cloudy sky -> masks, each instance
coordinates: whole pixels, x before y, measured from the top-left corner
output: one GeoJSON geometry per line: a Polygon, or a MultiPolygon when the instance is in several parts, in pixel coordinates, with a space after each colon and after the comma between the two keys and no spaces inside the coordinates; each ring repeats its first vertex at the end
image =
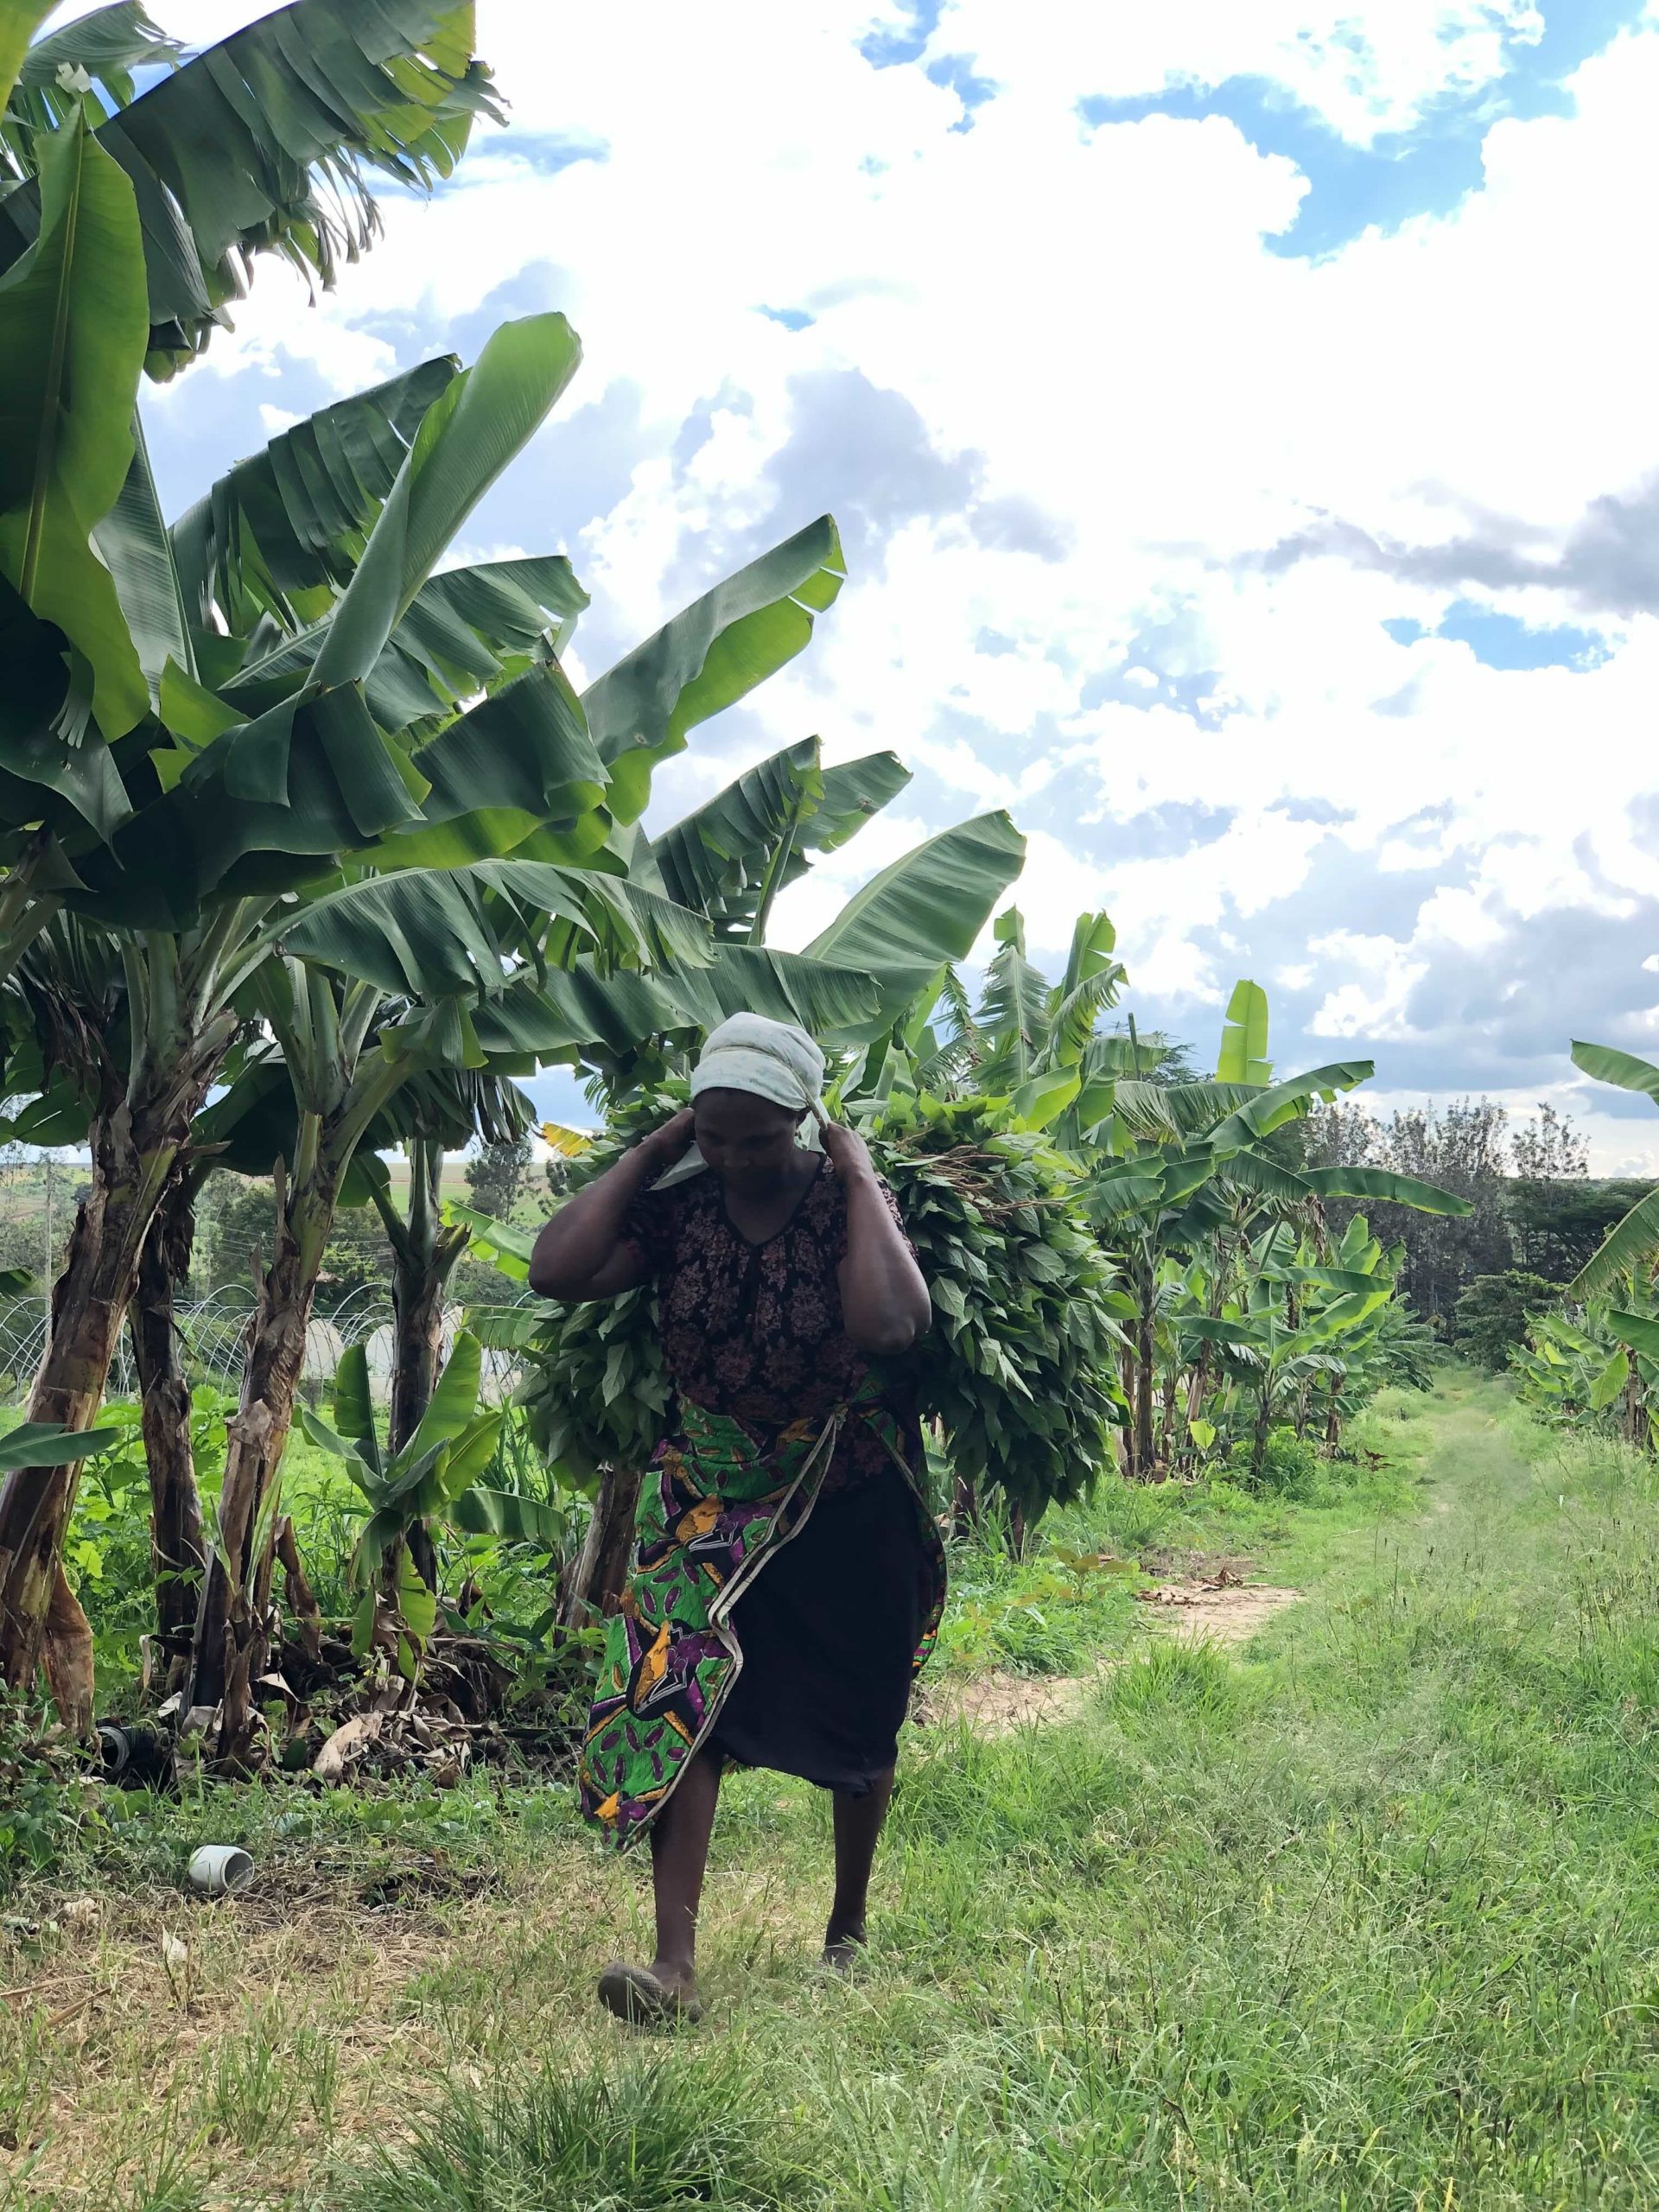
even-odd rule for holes
{"type": "MultiPolygon", "coordinates": [[[[595,600],[576,652],[588,676],[722,573],[827,508],[840,520],[851,577],[809,652],[661,776],[656,818],[668,818],[761,753],[816,730],[833,759],[889,746],[917,772],[897,806],[796,899],[785,927],[804,938],[866,872],[952,818],[1006,804],[1031,841],[1021,901],[1037,956],[1058,962],[1078,909],[1112,912],[1141,1017],[1214,1046],[1222,999],[1240,974],[1268,988],[1279,1066],[1366,1052],[1378,1061],[1377,1101],[1468,1091],[1571,1103],[1605,1169],[1659,1168],[1659,1121],[1573,1082],[1571,1035],[1659,1050],[1659,448],[1651,338],[1654,207],[1659,203],[1659,5],[1620,0],[1173,0],[1151,9],[1109,0],[724,0],[593,9],[480,0],[480,43],[512,107],[434,202],[388,201],[386,241],[315,308],[280,270],[264,270],[231,337],[150,407],[158,461],[172,505],[294,416],[433,352],[473,354],[497,320],[556,305],[582,332],[586,362],[556,420],[474,519],[468,556],[567,549],[595,600]]],[[[170,29],[207,39],[262,11],[229,0],[151,0],[170,29]]]]}

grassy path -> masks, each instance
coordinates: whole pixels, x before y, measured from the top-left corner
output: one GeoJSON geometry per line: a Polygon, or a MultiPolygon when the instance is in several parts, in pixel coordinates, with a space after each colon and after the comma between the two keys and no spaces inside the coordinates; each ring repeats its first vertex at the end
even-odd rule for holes
{"type": "MultiPolygon", "coordinates": [[[[847,1985],[811,1970],[826,1890],[827,1816],[810,1790],[754,1775],[730,1789],[705,1914],[709,2028],[673,2043],[631,2046],[591,2008],[597,1967],[645,1940],[645,1870],[599,1859],[552,1792],[498,1814],[445,1800],[429,1815],[429,1891],[371,1916],[361,1876],[380,1823],[410,1864],[411,1810],[345,1800],[296,1836],[291,1799],[251,1807],[274,1878],[228,1914],[186,1906],[171,1889],[94,1895],[95,1920],[31,1939],[49,2005],[86,2004],[57,2028],[9,2018],[0,2051],[0,2144],[10,2099],[14,2201],[147,2212],[341,2203],[364,2212],[645,2212],[693,2202],[808,2212],[1091,2212],[1091,2208],[1646,2206],[1659,2201],[1658,1479],[1627,1452],[1551,1439],[1518,1421],[1497,1389],[1453,1377],[1427,1403],[1381,1408],[1367,1440],[1406,1470],[1302,1503],[1117,1497],[1087,1522],[1093,1544],[1249,1550],[1266,1580],[1306,1592],[1248,1645],[1225,1651],[1158,1639],[1120,1587],[1079,1592],[1069,1623],[1054,1566],[1034,1567],[1041,1605],[1001,1592],[1019,1633],[1146,1643],[1145,1663],[1108,1670],[1072,1719],[982,1739],[961,1728],[923,1732],[906,1755],[868,1965],[847,1985]],[[374,2171],[372,2152],[415,2117],[425,2147],[374,2171]],[[170,1988],[160,1954],[162,1922],[188,1945],[170,1988]]],[[[997,1593],[969,1578],[955,1648],[1000,1635],[997,1593]]],[[[162,1865],[177,1840],[132,1838],[123,1866],[162,1865]]]]}

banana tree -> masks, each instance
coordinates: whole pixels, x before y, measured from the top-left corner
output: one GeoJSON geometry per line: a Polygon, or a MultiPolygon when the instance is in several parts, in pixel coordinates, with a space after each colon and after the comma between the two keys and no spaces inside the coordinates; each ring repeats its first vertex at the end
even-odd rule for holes
{"type": "Polygon", "coordinates": [[[1591,1413],[1599,1413],[1618,1403],[1618,1428],[1624,1440],[1651,1455],[1656,1446],[1654,1406],[1659,1402],[1659,1293],[1651,1268],[1641,1267],[1626,1280],[1618,1306],[1592,1306],[1586,1310],[1586,1323],[1599,1326],[1615,1340],[1620,1357],[1609,1357],[1592,1379],[1586,1400],[1591,1413]]]}
{"type": "Polygon", "coordinates": [[[1063,979],[1052,986],[1028,959],[1023,915],[1015,906],[998,915],[993,931],[997,949],[988,963],[981,1001],[972,1013],[955,992],[944,998],[941,1033],[929,1036],[915,1076],[920,1087],[973,1088],[988,1095],[1008,1095],[1020,1113],[1065,1144],[1078,1135],[1077,1102],[1086,1089],[1115,1075],[1118,1040],[1098,1033],[1099,1018],[1116,1004],[1127,973],[1115,956],[1116,929],[1104,912],[1078,916],[1063,979]]]}
{"type": "Polygon", "coordinates": [[[1139,1306],[1135,1369],[1135,1413],[1128,1471],[1144,1478],[1154,1468],[1156,1374],[1156,1300],[1160,1267],[1173,1255],[1192,1256],[1210,1243],[1216,1283],[1225,1280],[1229,1247],[1241,1241],[1246,1224],[1262,1207],[1311,1209],[1315,1196],[1304,1179],[1283,1167],[1262,1146],[1274,1130],[1306,1112],[1313,1100],[1365,1081],[1374,1071],[1370,1061],[1332,1063],[1267,1088],[1218,1079],[1159,1085],[1133,1073],[1098,1085],[1090,1108],[1104,1109],[1085,1141],[1095,1152],[1089,1205],[1105,1242],[1125,1253],[1130,1287],[1139,1306]]]}
{"type": "Polygon", "coordinates": [[[1216,1345],[1224,1367],[1241,1380],[1255,1402],[1249,1461],[1249,1479],[1259,1484],[1274,1415],[1288,1412],[1300,1433],[1312,1390],[1320,1380],[1334,1384],[1346,1372],[1343,1351],[1393,1295],[1394,1278],[1379,1251],[1371,1268],[1341,1271],[1310,1262],[1289,1223],[1273,1224],[1252,1245],[1243,1297],[1219,1317],[1195,1317],[1185,1325],[1192,1335],[1216,1345]]]}
{"type": "Polygon", "coordinates": [[[342,1357],[334,1385],[332,1427],[307,1408],[301,1415],[310,1439],[340,1459],[366,1504],[367,1517],[353,1548],[349,1569],[352,1586],[361,1593],[353,1620],[353,1647],[363,1655],[379,1644],[389,1649],[400,1673],[412,1681],[437,1622],[442,1587],[435,1531],[441,1522],[461,1532],[552,1541],[562,1533],[556,1517],[532,1499],[480,1484],[493,1459],[505,1412],[477,1408],[483,1355],[477,1338],[463,1331],[455,1343],[418,1426],[402,1447],[382,1443],[376,1427],[365,1350],[354,1345],[342,1357]]]}
{"type": "MultiPolygon", "coordinates": [[[[1230,997],[1215,1079],[1151,1084],[1135,1073],[1101,1082],[1084,1103],[1094,1121],[1086,1141],[1097,1150],[1093,1205],[1107,1242],[1122,1240],[1141,1311],[1137,1344],[1133,1465],[1140,1471],[1152,1465],[1155,1301],[1160,1265],[1166,1258],[1207,1253],[1207,1275],[1213,1293],[1224,1286],[1251,1233],[1263,1217],[1316,1227],[1325,1199],[1340,1198],[1385,1198],[1434,1214],[1467,1213],[1468,1203],[1417,1179],[1380,1170],[1290,1168],[1268,1144],[1274,1133],[1306,1116],[1313,1103],[1370,1079],[1375,1066],[1369,1059],[1328,1064],[1277,1083],[1268,1082],[1267,1004],[1259,987],[1244,981],[1230,997]]],[[[1214,1338],[1200,1341],[1194,1396],[1200,1395],[1214,1338]]]]}
{"type": "MultiPolygon", "coordinates": [[[[292,696],[245,721],[168,654],[155,675],[158,704],[143,751],[123,763],[133,804],[124,820],[65,843],[76,880],[55,900],[112,935],[125,979],[129,1060],[120,1095],[103,1102],[89,1134],[94,1177],[55,1295],[53,1331],[31,1405],[35,1416],[84,1427],[96,1406],[149,1226],[204,1099],[245,1017],[238,1001],[281,941],[289,901],[353,852],[359,866],[416,857],[413,837],[385,842],[394,830],[442,839],[474,821],[477,800],[460,785],[475,734],[454,723],[423,751],[437,772],[425,776],[372,720],[364,688],[454,531],[559,395],[580,354],[562,316],[505,326],[429,409],[379,507],[315,661],[292,696]]],[[[72,1477],[11,1478],[0,1498],[0,1669],[26,1681],[40,1653],[73,1487],[72,1477]]],[[[587,747],[589,782],[570,788],[568,688],[550,664],[512,685],[523,738],[515,772],[536,778],[543,823],[555,789],[564,817],[581,820],[598,797],[597,765],[587,747]]],[[[172,568],[175,637],[189,639],[176,569],[172,568]]],[[[55,1601],[58,1621],[76,1619],[67,1590],[55,1601]]]]}
{"type": "MultiPolygon", "coordinates": [[[[314,178],[327,175],[356,209],[361,245],[372,229],[364,162],[416,183],[452,162],[484,80],[470,61],[470,10],[310,0],[253,27],[109,118],[128,96],[145,39],[114,10],[53,35],[45,54],[22,58],[22,92],[8,107],[4,157],[21,181],[0,200],[0,637],[9,674],[0,712],[0,981],[71,898],[92,919],[108,919],[78,861],[101,852],[145,807],[181,737],[154,719],[170,666],[187,694],[197,674],[192,641],[134,408],[143,369],[164,374],[201,344],[259,251],[311,251],[324,278],[332,273],[338,225],[315,201],[314,178]],[[259,105],[264,98],[310,111],[300,139],[280,145],[259,105]],[[295,35],[307,35],[340,67],[312,67],[295,35]]],[[[78,1219],[29,1411],[55,1425],[85,1427],[96,1407],[144,1241],[188,1125],[235,1029],[221,988],[235,964],[238,925],[263,918],[243,899],[212,917],[167,915],[182,928],[123,940],[137,1001],[125,1092],[92,1129],[93,1194],[78,1219]]],[[[0,1493],[0,1674],[25,1681],[43,1654],[61,1678],[87,1673],[89,1637],[59,1557],[75,1476],[45,1465],[14,1471],[0,1493]]],[[[130,860],[166,872],[170,857],[130,842],[130,860]]]]}
{"type": "Polygon", "coordinates": [[[390,1111],[400,1130],[410,1171],[407,1211],[399,1212],[387,1183],[375,1176],[369,1185],[392,1254],[393,1348],[389,1423],[391,1448],[402,1449],[421,1421],[435,1384],[446,1289],[469,1240],[465,1226],[443,1220],[442,1178],[446,1150],[463,1146],[475,1136],[485,1144],[518,1136],[534,1123],[532,1104],[516,1084],[489,1071],[445,1067],[422,1071],[404,1084],[390,1111]]]}

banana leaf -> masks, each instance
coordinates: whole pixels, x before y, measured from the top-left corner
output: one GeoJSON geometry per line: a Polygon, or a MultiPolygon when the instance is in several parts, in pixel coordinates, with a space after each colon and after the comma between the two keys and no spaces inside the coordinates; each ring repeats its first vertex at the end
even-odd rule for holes
{"type": "Polygon", "coordinates": [[[464,1533],[535,1544],[556,1553],[563,1549],[566,1534],[566,1518],[558,1510],[522,1494],[474,1486],[451,1503],[446,1516],[452,1525],[464,1533]]]}
{"type": "MultiPolygon", "coordinates": [[[[62,734],[77,742],[89,712],[105,740],[114,741],[133,727],[149,707],[149,690],[111,575],[92,549],[92,532],[117,504],[134,458],[133,410],[143,361],[144,315],[138,217],[129,183],[79,117],[49,144],[38,187],[40,232],[0,275],[0,575],[31,611],[61,631],[87,670],[85,700],[77,707],[73,675],[62,734]]],[[[0,200],[0,231],[3,226],[16,194],[0,200]]]]}
{"type": "Polygon", "coordinates": [[[833,603],[845,578],[836,524],[826,515],[722,582],[622,658],[584,692],[583,703],[594,741],[613,774],[613,807],[619,823],[632,823],[645,811],[655,766],[684,747],[689,730],[740,699],[802,651],[810,639],[815,617],[833,603]]]}
{"type": "Polygon", "coordinates": [[[1265,1085],[1271,1081],[1271,1063],[1268,1057],[1269,1014],[1266,994],[1259,985],[1247,979],[1236,982],[1226,1009],[1217,1071],[1217,1079],[1230,1083],[1265,1085]]]}
{"type": "Polygon", "coordinates": [[[1594,1078],[1659,1100],[1659,1067],[1616,1048],[1574,1041],[1571,1054],[1574,1065],[1594,1078]]]}
{"type": "Polygon", "coordinates": [[[1615,1309],[1607,1312],[1605,1317],[1608,1326],[1622,1342],[1648,1358],[1659,1359],[1659,1319],[1615,1309]]]}
{"type": "Polygon", "coordinates": [[[855,894],[833,922],[804,949],[809,957],[875,976],[914,981],[912,995],[932,981],[942,962],[967,957],[1001,894],[1019,874],[1025,858],[1025,841],[1004,811],[983,815],[932,836],[881,871],[855,894]]]}
{"type": "Polygon", "coordinates": [[[1363,1198],[1399,1205],[1418,1211],[1445,1217],[1460,1217],[1473,1211],[1471,1203],[1438,1186],[1393,1171],[1358,1166],[1331,1166],[1303,1169],[1300,1179],[1320,1198],[1363,1198]]]}
{"type": "Polygon", "coordinates": [[[22,1423],[0,1437],[0,1474],[31,1467],[72,1465],[100,1453],[125,1440],[125,1431],[117,1428],[73,1431],[51,1423],[22,1423]]]}
{"type": "Polygon", "coordinates": [[[1210,1141],[1218,1152],[1240,1149],[1297,1116],[1313,1098],[1351,1089],[1370,1079],[1375,1073],[1374,1061],[1359,1060],[1320,1066],[1267,1088],[1232,1112],[1210,1132],[1210,1141]]]}
{"type": "MultiPolygon", "coordinates": [[[[244,28],[143,93],[99,128],[98,140],[130,177],[142,226],[142,255],[134,270],[147,294],[150,373],[168,377],[206,346],[230,303],[244,293],[258,255],[275,251],[308,278],[332,287],[340,267],[370,246],[380,225],[365,174],[377,170],[404,187],[423,189],[454,168],[477,111],[493,112],[487,71],[474,60],[473,0],[300,0],[244,28]]],[[[40,194],[32,180],[0,200],[0,271],[13,265],[40,226],[40,194]]]]}
{"type": "Polygon", "coordinates": [[[1650,1259],[1659,1249],[1659,1190],[1643,1198],[1620,1219],[1570,1287],[1575,1295],[1586,1298],[1604,1292],[1650,1259]]]}
{"type": "Polygon", "coordinates": [[[580,365],[581,344],[563,315],[551,312],[505,323],[492,334],[474,365],[452,381],[426,412],[328,626],[312,673],[314,684],[321,691],[370,677],[391,636],[474,506],[540,426],[580,365]]]}
{"type": "Polygon", "coordinates": [[[264,613],[290,631],[306,620],[296,601],[322,588],[343,587],[360,555],[366,532],[397,477],[425,413],[461,371],[454,356],[439,356],[318,411],[271,439],[264,450],[237,463],[173,524],[171,533],[180,577],[196,622],[206,622],[216,607],[235,636],[245,637],[264,613]]]}

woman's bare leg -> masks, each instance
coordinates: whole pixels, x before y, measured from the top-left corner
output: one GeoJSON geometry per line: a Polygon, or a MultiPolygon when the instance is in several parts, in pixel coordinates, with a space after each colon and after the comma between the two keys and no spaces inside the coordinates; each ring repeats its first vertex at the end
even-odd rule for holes
{"type": "Polygon", "coordinates": [[[860,1796],[837,1792],[834,1797],[836,1890],[824,1942],[824,1957],[830,1963],[844,1967],[865,1941],[868,1886],[874,1857],[893,1787],[893,1768],[876,1777],[870,1790],[860,1796]]]}
{"type": "Polygon", "coordinates": [[[671,1798],[651,1831],[657,1947],[652,1972],[663,1985],[685,1999],[695,1995],[695,1950],[698,1910],[720,1785],[719,1758],[699,1757],[682,1774],[671,1798]]]}

